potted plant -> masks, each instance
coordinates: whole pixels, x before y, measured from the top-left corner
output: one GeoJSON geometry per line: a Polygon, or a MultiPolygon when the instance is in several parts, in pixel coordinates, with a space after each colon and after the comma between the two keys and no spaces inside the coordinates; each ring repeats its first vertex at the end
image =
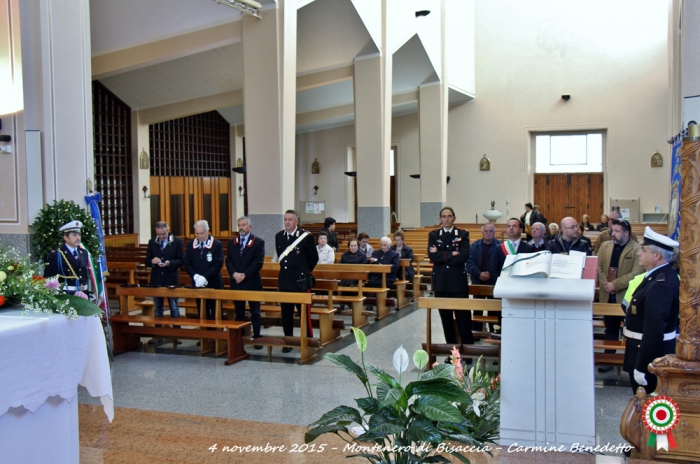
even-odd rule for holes
{"type": "MultiPolygon", "coordinates": [[[[339,406],[328,412],[311,425],[305,436],[305,442],[310,443],[321,435],[329,433],[337,435],[347,443],[345,449],[357,453],[347,456],[364,458],[373,463],[388,463],[449,462],[443,454],[449,454],[464,462],[469,462],[464,452],[490,452],[490,447],[484,443],[493,443],[492,426],[478,427],[477,434],[469,417],[475,414],[473,394],[468,391],[473,386],[462,376],[460,380],[453,364],[437,364],[428,372],[422,372],[429,358],[425,351],[417,350],[412,360],[418,371],[418,379],[402,387],[402,376],[409,364],[408,354],[401,346],[394,354],[393,364],[399,375],[398,381],[379,367],[365,362],[364,355],[367,345],[365,334],[359,329],[352,328],[358,346],[361,352],[361,363],[355,363],[348,355],[330,353],[325,355],[327,359],[356,375],[365,388],[367,396],[355,400],[357,407],[339,406]],[[353,423],[361,426],[361,433],[357,435],[351,433],[349,428],[353,423]]],[[[481,414],[484,401],[478,393],[476,409],[481,414]]],[[[493,420],[492,412],[489,420],[493,420]]]]}

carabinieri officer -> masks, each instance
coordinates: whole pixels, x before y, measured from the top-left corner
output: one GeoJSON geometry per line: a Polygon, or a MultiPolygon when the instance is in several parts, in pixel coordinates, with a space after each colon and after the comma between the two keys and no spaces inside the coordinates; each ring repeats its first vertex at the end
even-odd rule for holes
{"type": "Polygon", "coordinates": [[[678,275],[671,265],[675,249],[680,243],[655,232],[647,225],[641,249],[637,254],[641,266],[647,270],[643,280],[636,289],[626,310],[624,333],[626,341],[623,369],[629,373],[634,393],[641,384],[648,394],[656,389],[657,377],[648,370],[649,364],[655,359],[675,352],[676,339],[679,321],[679,290],[680,284],[678,275]]]}
{"type": "Polygon", "coordinates": [[[89,257],[87,251],[81,246],[81,236],[82,222],[73,220],[59,228],[59,232],[62,232],[64,242],[60,247],[49,252],[45,259],[46,265],[44,272],[44,277],[51,277],[58,276],[58,281],[63,284],[63,289],[69,294],[73,294],[78,291],[82,291],[86,294],[90,292],[89,264],[89,257]]]}

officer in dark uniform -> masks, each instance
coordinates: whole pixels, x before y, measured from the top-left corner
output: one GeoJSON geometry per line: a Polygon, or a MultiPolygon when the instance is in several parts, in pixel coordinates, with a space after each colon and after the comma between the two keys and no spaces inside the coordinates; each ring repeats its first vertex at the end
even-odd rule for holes
{"type": "MultiPolygon", "coordinates": [[[[251,233],[252,223],[246,215],[237,220],[239,236],[229,241],[227,249],[226,267],[230,276],[230,290],[264,290],[260,273],[264,262],[265,250],[265,241],[251,233]]],[[[260,338],[261,325],[260,302],[249,302],[253,332],[253,338],[260,338]]],[[[235,313],[235,321],[245,321],[245,301],[234,301],[235,313]]],[[[254,349],[260,349],[263,347],[258,345],[254,349]]]]}
{"type": "MultiPolygon", "coordinates": [[[[167,222],[160,221],[155,224],[156,236],[149,241],[145,263],[146,267],[152,269],[150,280],[151,286],[179,286],[179,269],[184,263],[184,247],[181,239],[169,233],[169,227],[167,222]]],[[[164,309],[164,297],[154,297],[154,316],[162,318],[164,309]]],[[[180,318],[178,303],[178,298],[169,297],[168,302],[170,310],[170,316],[174,318],[180,318]]]]}
{"type": "MultiPolygon", "coordinates": [[[[275,239],[276,256],[280,264],[278,283],[279,292],[304,292],[309,289],[308,284],[311,273],[319,260],[313,235],[308,232],[298,228],[299,217],[294,210],[286,210],[284,217],[284,229],[276,234],[275,239]]],[[[295,304],[281,304],[283,332],[285,336],[293,336],[293,317],[295,304]]],[[[313,333],[310,322],[310,315],[307,311],[307,321],[308,335],[312,337],[313,333]]],[[[284,353],[290,352],[292,348],[283,348],[284,353]]]]}
{"type": "Polygon", "coordinates": [[[675,240],[656,233],[647,225],[641,249],[637,253],[639,264],[647,270],[645,277],[636,289],[626,310],[624,334],[626,340],[623,370],[629,373],[634,393],[641,384],[648,394],[656,390],[657,376],[648,372],[648,365],[655,359],[675,352],[676,339],[678,328],[679,306],[679,278],[671,263],[674,250],[679,244],[675,240]]]}
{"type": "MultiPolygon", "coordinates": [[[[430,232],[428,245],[429,259],[433,263],[432,282],[432,289],[436,297],[459,298],[469,298],[468,278],[466,271],[466,264],[470,252],[469,235],[467,231],[459,229],[452,224],[456,218],[454,211],[451,207],[444,207],[440,212],[441,228],[430,232]]],[[[457,340],[454,330],[453,320],[456,319],[462,344],[473,344],[474,340],[471,328],[471,311],[461,311],[445,310],[439,309],[445,339],[447,344],[457,345],[457,340]]]]}
{"type": "MultiPolygon", "coordinates": [[[[206,288],[223,289],[223,282],[221,272],[224,260],[222,243],[209,234],[209,226],[207,220],[200,220],[194,224],[195,237],[187,246],[184,263],[186,271],[192,279],[193,284],[199,288],[206,288]]],[[[216,300],[206,300],[206,318],[211,320],[215,319],[216,300]]],[[[200,300],[196,300],[198,305],[200,300]]]]}
{"type": "Polygon", "coordinates": [[[63,284],[64,291],[69,294],[73,294],[78,291],[88,294],[91,290],[89,274],[89,267],[90,265],[88,253],[80,244],[82,224],[80,221],[73,220],[58,229],[63,233],[64,243],[58,248],[49,252],[46,258],[46,266],[44,270],[44,277],[51,277],[58,276],[58,281],[63,284]]]}

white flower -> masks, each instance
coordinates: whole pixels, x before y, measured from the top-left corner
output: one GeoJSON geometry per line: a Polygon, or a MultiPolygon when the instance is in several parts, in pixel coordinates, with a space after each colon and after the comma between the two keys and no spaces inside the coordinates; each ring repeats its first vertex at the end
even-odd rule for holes
{"type": "Polygon", "coordinates": [[[6,278],[7,276],[5,272],[4,271],[0,271],[0,282],[3,282],[6,278]]]}
{"type": "Polygon", "coordinates": [[[407,369],[409,361],[408,353],[406,351],[401,345],[395,352],[393,358],[393,365],[396,371],[401,375],[407,369]]]}
{"type": "Polygon", "coordinates": [[[472,394],[471,397],[473,401],[473,409],[476,415],[480,417],[481,414],[479,406],[483,403],[484,403],[485,398],[485,394],[483,390],[479,388],[479,390],[472,394]]]}

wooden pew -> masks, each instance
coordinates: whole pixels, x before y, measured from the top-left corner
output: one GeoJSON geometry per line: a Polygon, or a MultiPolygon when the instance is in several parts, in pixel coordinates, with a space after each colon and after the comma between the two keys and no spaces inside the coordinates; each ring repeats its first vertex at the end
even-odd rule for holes
{"type": "MultiPolygon", "coordinates": [[[[177,325],[195,325],[203,327],[212,327],[222,329],[232,327],[246,328],[250,322],[222,321],[221,304],[225,301],[229,302],[234,300],[255,301],[263,303],[281,303],[300,304],[302,308],[300,322],[301,332],[299,337],[285,337],[281,338],[265,337],[252,340],[246,343],[265,346],[294,347],[299,347],[301,351],[300,363],[305,363],[315,358],[314,348],[320,346],[318,340],[307,338],[307,305],[312,304],[312,293],[273,292],[257,291],[224,290],[201,288],[194,289],[190,288],[142,287],[119,287],[118,294],[122,300],[121,307],[127,309],[127,297],[173,297],[200,300],[203,309],[207,299],[216,300],[216,307],[215,320],[206,320],[206,311],[202,310],[196,324],[185,324],[193,319],[183,318],[171,319],[171,321],[177,321],[177,325]],[[218,323],[218,326],[209,325],[218,323]],[[244,324],[239,327],[235,324],[244,324]]],[[[174,334],[176,330],[184,331],[171,336],[178,338],[203,338],[201,345],[203,355],[210,351],[204,346],[207,338],[217,339],[215,350],[216,354],[223,352],[219,343],[223,336],[208,336],[215,331],[206,331],[203,337],[188,334],[189,329],[172,329],[168,334],[174,334]]],[[[144,318],[138,322],[159,323],[164,319],[146,316],[138,316],[144,318]]],[[[157,327],[145,327],[137,332],[142,335],[147,334],[160,335],[162,331],[154,332],[148,331],[157,327]]],[[[116,320],[124,322],[123,318],[128,318],[137,316],[129,316],[127,311],[116,320]]]]}
{"type": "MultiPolygon", "coordinates": [[[[474,311],[502,311],[501,299],[479,299],[420,297],[417,307],[426,309],[426,339],[425,348],[429,356],[429,366],[436,361],[436,354],[443,354],[451,348],[444,345],[436,345],[432,343],[431,328],[431,309],[469,310],[474,311]]],[[[500,357],[500,340],[488,340],[494,346],[491,350],[474,345],[461,345],[461,352],[465,357],[494,356],[500,357]]],[[[622,365],[625,353],[603,353],[594,351],[594,363],[608,365],[622,365]]],[[[593,316],[600,316],[611,315],[620,316],[620,308],[619,304],[593,303],[593,316]]],[[[620,343],[606,343],[597,340],[594,344],[594,349],[609,349],[624,350],[620,343]]]]}

